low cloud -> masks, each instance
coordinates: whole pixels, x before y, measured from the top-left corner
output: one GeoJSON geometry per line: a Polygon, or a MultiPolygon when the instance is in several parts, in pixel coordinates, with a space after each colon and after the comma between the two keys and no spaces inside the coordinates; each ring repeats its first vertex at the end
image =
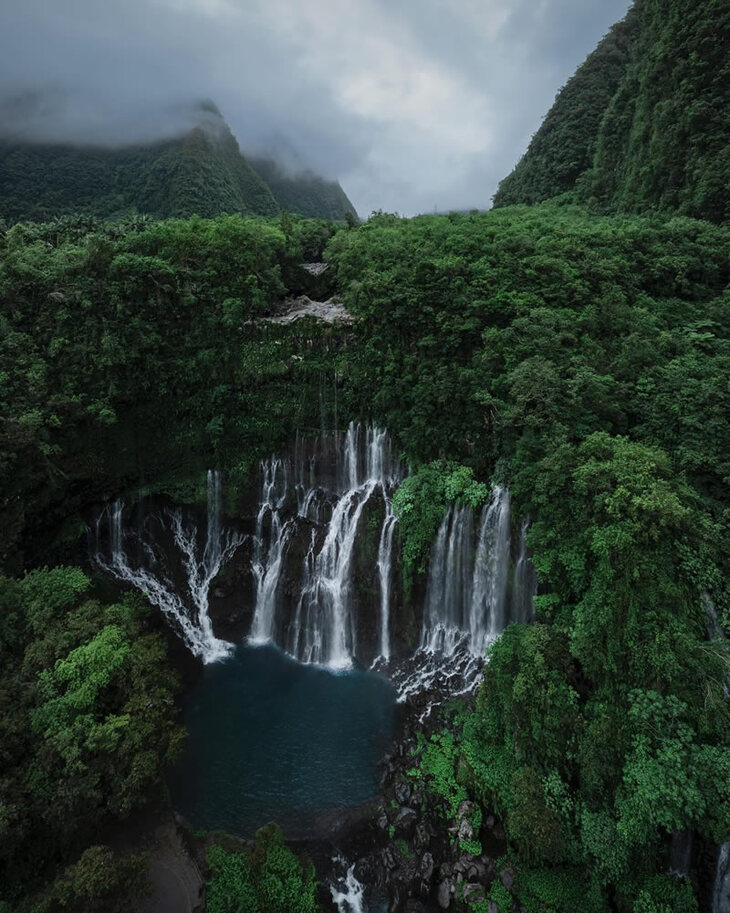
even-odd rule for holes
{"type": "Polygon", "coordinates": [[[95,0],[0,0],[0,123],[6,133],[31,139],[115,145],[170,136],[189,128],[194,119],[193,102],[209,97],[217,103],[245,151],[280,150],[288,167],[307,166],[340,180],[361,215],[379,208],[407,213],[488,206],[499,179],[513,167],[561,86],[612,24],[625,14],[629,0],[402,0],[397,4],[384,0],[234,0],[124,0],[112,5],[95,0]]]}

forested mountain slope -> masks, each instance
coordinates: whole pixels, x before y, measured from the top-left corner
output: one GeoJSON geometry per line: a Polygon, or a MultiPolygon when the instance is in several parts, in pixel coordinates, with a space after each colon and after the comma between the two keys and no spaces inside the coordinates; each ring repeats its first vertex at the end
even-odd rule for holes
{"type": "Polygon", "coordinates": [[[494,200],[495,207],[543,201],[572,189],[576,181],[591,166],[601,120],[625,73],[631,45],[636,35],[638,19],[633,9],[626,18],[612,28],[560,92],[530,144],[528,150],[510,175],[501,182],[494,200]]]}
{"type": "Polygon", "coordinates": [[[214,217],[222,213],[271,216],[283,209],[315,217],[341,219],[355,211],[339,185],[311,175],[301,178],[283,179],[272,162],[259,162],[255,169],[240,150],[237,141],[215,106],[207,103],[200,106],[200,124],[181,137],[144,145],[108,148],[73,145],[47,145],[0,138],[0,217],[9,222],[49,219],[71,214],[118,218],[134,214],[145,214],[160,218],[193,216],[214,217]],[[267,173],[275,179],[271,187],[267,182],[267,173]]]}
{"type": "Polygon", "coordinates": [[[666,210],[720,222],[730,218],[730,151],[726,142],[730,120],[730,10],[727,4],[713,0],[637,0],[625,21],[614,28],[559,94],[554,105],[517,168],[501,184],[494,201],[496,206],[537,202],[570,190],[577,200],[592,203],[606,211],[666,210]]]}
{"type": "Polygon", "coordinates": [[[329,181],[311,171],[305,171],[294,174],[287,174],[273,159],[261,158],[250,158],[251,165],[270,189],[278,205],[282,210],[300,214],[306,217],[328,219],[337,221],[342,220],[348,216],[357,220],[357,213],[339,183],[335,181],[329,181]]]}

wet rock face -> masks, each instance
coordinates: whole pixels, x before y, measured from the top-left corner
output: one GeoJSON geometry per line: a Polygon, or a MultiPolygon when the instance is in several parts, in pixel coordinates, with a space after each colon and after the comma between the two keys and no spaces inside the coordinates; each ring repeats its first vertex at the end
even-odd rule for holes
{"type": "Polygon", "coordinates": [[[331,298],[327,300],[312,300],[306,294],[298,298],[288,300],[283,303],[280,313],[272,317],[262,318],[263,322],[282,324],[288,324],[304,318],[312,318],[330,324],[342,324],[347,325],[354,322],[354,318],[346,309],[340,300],[336,298],[331,298]]]}
{"type": "Polygon", "coordinates": [[[335,294],[337,285],[336,272],[326,263],[320,260],[316,251],[312,251],[310,259],[300,265],[299,269],[290,278],[290,292],[306,295],[315,300],[323,301],[335,294]]]}
{"type": "Polygon", "coordinates": [[[399,808],[394,821],[395,834],[400,837],[405,837],[409,838],[413,836],[418,818],[416,811],[406,806],[399,808]]]}
{"type": "Polygon", "coordinates": [[[515,877],[513,869],[504,869],[500,874],[500,879],[505,888],[509,891],[513,886],[515,877]]]}
{"type": "Polygon", "coordinates": [[[255,584],[251,568],[251,539],[249,535],[229,562],[212,581],[208,597],[208,610],[216,637],[236,643],[241,643],[250,631],[255,601],[255,584]]]}

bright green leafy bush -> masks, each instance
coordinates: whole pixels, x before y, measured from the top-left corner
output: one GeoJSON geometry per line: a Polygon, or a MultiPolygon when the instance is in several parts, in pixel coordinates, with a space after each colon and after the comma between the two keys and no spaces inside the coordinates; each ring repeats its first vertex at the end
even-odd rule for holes
{"type": "Polygon", "coordinates": [[[280,830],[273,825],[258,831],[253,849],[230,853],[216,844],[207,851],[206,862],[210,875],[207,885],[206,912],[211,913],[317,913],[316,893],[317,885],[313,867],[310,862],[303,863],[284,844],[280,830]]]}
{"type": "MultiPolygon", "coordinates": [[[[19,581],[0,577],[0,606],[8,623],[0,628],[0,654],[5,664],[0,687],[0,814],[0,898],[11,902],[24,893],[29,896],[57,866],[78,857],[104,824],[126,818],[132,810],[159,798],[163,774],[181,748],[184,732],[176,723],[175,697],[180,683],[167,661],[166,642],[156,629],[160,620],[137,596],[126,596],[117,604],[105,605],[90,597],[90,580],[77,568],[37,569],[19,581]]],[[[56,902],[73,906],[84,891],[98,898],[107,890],[109,906],[116,888],[127,880],[124,860],[118,861],[110,849],[96,846],[85,851],[69,876],[60,878],[52,892],[56,902]],[[107,876],[110,880],[108,890],[102,884],[107,876]]]]}

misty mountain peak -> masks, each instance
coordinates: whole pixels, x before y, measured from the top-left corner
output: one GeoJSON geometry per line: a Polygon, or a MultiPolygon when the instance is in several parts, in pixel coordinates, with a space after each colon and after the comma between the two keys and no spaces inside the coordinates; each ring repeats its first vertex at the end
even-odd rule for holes
{"type": "MultiPolygon", "coordinates": [[[[247,159],[217,105],[208,98],[176,108],[173,132],[169,128],[147,142],[90,143],[83,137],[48,141],[33,131],[0,129],[0,217],[10,221],[45,219],[67,214],[86,214],[104,217],[120,217],[137,212],[159,217],[215,216],[223,212],[270,216],[284,210],[312,217],[342,220],[357,213],[339,185],[310,172],[288,177],[269,159],[247,159]]],[[[0,115],[8,111],[15,126],[50,97],[42,94],[0,106],[0,115]]]]}

